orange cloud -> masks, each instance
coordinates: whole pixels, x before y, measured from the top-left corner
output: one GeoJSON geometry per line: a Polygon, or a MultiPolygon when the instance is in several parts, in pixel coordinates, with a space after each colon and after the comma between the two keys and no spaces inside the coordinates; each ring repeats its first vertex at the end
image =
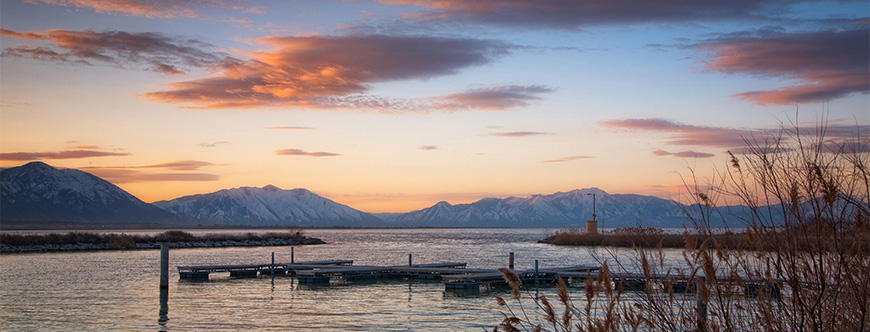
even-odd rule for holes
{"type": "Polygon", "coordinates": [[[298,149],[283,149],[275,151],[276,155],[287,155],[300,156],[323,157],[340,156],[340,154],[333,153],[327,152],[308,152],[298,149]]]}
{"type": "Polygon", "coordinates": [[[127,153],[122,153],[86,150],[65,150],[67,151],[53,152],[24,152],[0,153],[0,160],[8,160],[25,161],[47,159],[75,159],[96,157],[117,156],[127,156],[131,154],[127,153]]]}
{"type": "Polygon", "coordinates": [[[226,65],[230,65],[236,60],[219,53],[211,53],[203,50],[212,46],[196,40],[168,37],[158,33],[132,33],[120,31],[108,31],[100,32],[89,30],[81,31],[53,30],[22,33],[0,28],[0,34],[28,41],[51,42],[50,48],[27,45],[6,48],[1,55],[5,57],[27,57],[39,60],[86,65],[92,65],[91,61],[110,63],[120,67],[126,67],[132,65],[144,65],[153,71],[168,74],[185,74],[180,68],[195,68],[214,69],[226,65]]]}
{"type": "Polygon", "coordinates": [[[762,105],[787,105],[804,102],[812,102],[843,97],[856,93],[870,93],[870,40],[870,30],[866,25],[852,30],[836,30],[801,33],[765,33],[749,36],[742,34],[706,41],[698,46],[699,50],[706,52],[711,59],[707,64],[708,69],[731,74],[750,74],[778,78],[796,79],[804,84],[770,90],[752,91],[736,94],[735,97],[762,105]]]}
{"type": "Polygon", "coordinates": [[[225,64],[221,73],[206,78],[169,84],[167,90],[147,93],[142,96],[155,101],[184,104],[192,108],[305,107],[319,109],[341,108],[345,109],[408,110],[419,110],[426,107],[438,107],[438,102],[384,98],[364,95],[374,83],[416,79],[422,79],[453,74],[464,68],[485,64],[506,53],[514,46],[494,41],[413,36],[352,35],[338,36],[272,37],[259,39],[258,43],[273,47],[273,51],[252,52],[253,59],[225,64]]]}

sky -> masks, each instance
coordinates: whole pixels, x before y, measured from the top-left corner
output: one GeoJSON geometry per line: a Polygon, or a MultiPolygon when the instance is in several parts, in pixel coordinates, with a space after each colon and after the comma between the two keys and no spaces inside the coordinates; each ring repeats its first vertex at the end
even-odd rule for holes
{"type": "Polygon", "coordinates": [[[727,151],[739,152],[746,138],[775,134],[782,125],[812,128],[820,121],[828,125],[827,139],[836,141],[870,133],[870,5],[867,1],[695,0],[532,0],[476,1],[442,0],[319,1],[129,0],[2,0],[0,10],[0,167],[8,168],[39,160],[58,168],[75,168],[100,176],[148,203],[242,186],[302,188],[366,212],[408,212],[440,202],[467,203],[486,197],[528,196],[595,187],[611,193],[630,193],[672,198],[679,196],[684,178],[709,175],[727,165],[727,151]]]}

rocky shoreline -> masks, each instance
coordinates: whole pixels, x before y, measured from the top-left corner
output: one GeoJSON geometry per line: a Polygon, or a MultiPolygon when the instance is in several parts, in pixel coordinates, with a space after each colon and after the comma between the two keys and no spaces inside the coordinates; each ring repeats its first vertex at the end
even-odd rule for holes
{"type": "MultiPolygon", "coordinates": [[[[150,242],[138,242],[133,246],[114,246],[109,243],[85,243],[63,244],[44,244],[8,245],[0,242],[0,254],[36,253],[51,252],[70,252],[93,251],[116,250],[135,250],[160,249],[159,242],[150,242]]],[[[302,238],[273,238],[253,240],[249,239],[241,240],[224,240],[196,239],[166,242],[171,249],[184,248],[211,248],[234,247],[279,246],[286,246],[320,244],[326,244],[321,239],[310,237],[302,238]]]]}

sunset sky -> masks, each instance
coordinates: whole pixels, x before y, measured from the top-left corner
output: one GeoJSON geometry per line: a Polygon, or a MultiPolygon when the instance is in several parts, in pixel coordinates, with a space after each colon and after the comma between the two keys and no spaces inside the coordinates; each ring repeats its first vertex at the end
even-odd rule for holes
{"type": "Polygon", "coordinates": [[[98,175],[148,202],[242,186],[303,188],[367,212],[405,212],[430,206],[441,200],[463,204],[485,197],[527,196],[596,186],[610,193],[636,193],[670,198],[679,194],[680,177],[691,167],[702,176],[726,165],[726,150],[739,151],[745,137],[766,135],[794,121],[810,127],[825,116],[831,140],[870,132],[870,5],[869,1],[697,0],[520,0],[498,1],[418,0],[347,1],[100,0],[4,0],[0,3],[2,50],[0,73],[0,167],[14,167],[37,159],[59,168],[75,168],[98,175]]]}

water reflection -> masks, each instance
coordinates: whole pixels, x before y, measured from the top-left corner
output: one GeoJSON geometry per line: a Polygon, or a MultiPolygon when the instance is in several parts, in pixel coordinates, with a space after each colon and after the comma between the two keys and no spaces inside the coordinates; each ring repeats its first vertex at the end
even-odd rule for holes
{"type": "Polygon", "coordinates": [[[169,320],[168,315],[168,292],[169,294],[168,288],[160,288],[160,305],[158,323],[159,327],[159,331],[163,332],[168,331],[167,324],[169,320]]]}

